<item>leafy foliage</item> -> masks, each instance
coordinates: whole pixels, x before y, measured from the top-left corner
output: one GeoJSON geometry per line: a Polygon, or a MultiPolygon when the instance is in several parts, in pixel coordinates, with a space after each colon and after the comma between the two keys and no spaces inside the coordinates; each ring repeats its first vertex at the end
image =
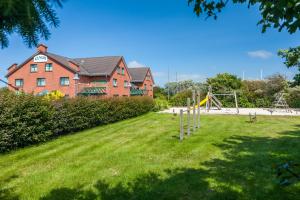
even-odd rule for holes
{"type": "Polygon", "coordinates": [[[280,50],[278,51],[278,55],[284,59],[285,59],[284,63],[288,68],[291,67],[298,67],[300,70],[300,46],[298,46],[298,47],[286,49],[284,50],[280,50]]]}
{"type": "Polygon", "coordinates": [[[290,107],[299,108],[300,108],[300,86],[296,86],[298,87],[290,88],[288,90],[288,96],[287,100],[290,107]]]}
{"type": "Polygon", "coordinates": [[[167,100],[166,99],[156,98],[154,100],[154,105],[155,103],[153,111],[160,111],[168,108],[169,106],[169,104],[167,100]]]}
{"type": "Polygon", "coordinates": [[[172,96],[183,91],[188,90],[198,90],[205,91],[207,90],[206,85],[200,82],[195,82],[192,80],[183,80],[185,81],[171,82],[166,84],[165,86],[166,94],[169,89],[169,91],[171,96],[172,96]]]}
{"type": "Polygon", "coordinates": [[[181,92],[180,92],[173,96],[170,100],[171,105],[174,106],[186,106],[187,104],[187,98],[192,98],[192,90],[186,90],[181,92]]]}
{"type": "Polygon", "coordinates": [[[152,99],[147,97],[120,98],[104,99],[81,97],[70,99],[63,99],[56,101],[48,101],[43,97],[39,97],[23,94],[17,95],[7,90],[2,90],[0,94],[0,152],[3,152],[41,142],[46,141],[55,136],[66,134],[85,129],[126,119],[140,115],[150,111],[155,107],[152,99]]]}
{"type": "MultiPolygon", "coordinates": [[[[249,9],[252,6],[259,6],[259,10],[262,18],[257,24],[262,25],[262,32],[265,32],[267,28],[273,27],[281,31],[286,28],[289,33],[294,33],[300,29],[300,5],[299,1],[295,0],[278,0],[274,1],[260,0],[232,0],[231,2],[234,4],[247,4],[249,9]]],[[[189,5],[193,5],[194,11],[198,16],[204,13],[209,17],[214,17],[212,18],[217,19],[217,14],[221,12],[230,0],[188,0],[189,5]]]]}
{"type": "Polygon", "coordinates": [[[9,43],[8,36],[13,33],[18,33],[23,39],[26,44],[30,47],[37,45],[40,37],[47,40],[50,36],[50,32],[48,26],[58,27],[59,21],[53,7],[56,6],[62,7],[62,0],[0,0],[0,44],[2,48],[7,47],[9,43]]]}
{"type": "Polygon", "coordinates": [[[221,93],[239,89],[241,87],[242,83],[241,84],[241,79],[234,75],[227,73],[223,73],[221,74],[217,74],[216,77],[210,78],[207,79],[207,84],[210,85],[215,93],[221,93]]]}

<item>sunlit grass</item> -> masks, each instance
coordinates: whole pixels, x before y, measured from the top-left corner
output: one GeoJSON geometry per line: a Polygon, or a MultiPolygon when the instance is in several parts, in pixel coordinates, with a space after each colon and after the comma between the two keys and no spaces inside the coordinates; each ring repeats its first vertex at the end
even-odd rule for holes
{"type": "Polygon", "coordinates": [[[182,142],[178,141],[179,131],[179,121],[178,116],[151,113],[140,117],[108,125],[95,128],[71,135],[62,137],[46,143],[26,148],[0,156],[0,199],[125,199],[273,199],[295,199],[300,196],[300,184],[294,184],[285,188],[278,186],[271,165],[289,160],[300,161],[299,151],[300,147],[300,118],[294,117],[268,117],[258,116],[258,123],[248,123],[248,116],[202,116],[200,129],[182,142]]]}

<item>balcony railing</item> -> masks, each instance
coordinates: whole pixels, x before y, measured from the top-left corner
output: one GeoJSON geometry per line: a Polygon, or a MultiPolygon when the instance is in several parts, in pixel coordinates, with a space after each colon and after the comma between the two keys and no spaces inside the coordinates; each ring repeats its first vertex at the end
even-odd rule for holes
{"type": "Polygon", "coordinates": [[[77,86],[77,90],[79,95],[87,96],[96,95],[103,95],[107,94],[107,86],[106,84],[98,83],[79,83],[77,86]]]}

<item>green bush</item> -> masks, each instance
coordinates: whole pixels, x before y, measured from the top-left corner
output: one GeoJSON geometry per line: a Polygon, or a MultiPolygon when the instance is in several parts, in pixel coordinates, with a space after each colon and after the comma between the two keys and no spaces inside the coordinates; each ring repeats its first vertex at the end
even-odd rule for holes
{"type": "Polygon", "coordinates": [[[16,148],[23,147],[41,142],[46,141],[55,136],[66,134],[85,129],[122,120],[141,115],[154,109],[154,103],[152,99],[148,97],[127,97],[100,99],[96,98],[81,97],[70,99],[63,99],[56,101],[50,101],[42,97],[38,97],[24,94],[17,95],[4,89],[0,94],[0,152],[6,152],[16,148]]]}
{"type": "Polygon", "coordinates": [[[290,107],[295,108],[300,108],[300,86],[296,86],[298,87],[290,88],[288,91],[287,103],[288,103],[290,107]]]}
{"type": "Polygon", "coordinates": [[[0,152],[8,151],[8,150],[17,148],[18,147],[22,147],[40,142],[45,141],[50,137],[52,133],[53,121],[52,122],[54,111],[55,113],[54,107],[48,102],[44,100],[40,97],[35,97],[31,95],[26,95],[24,94],[16,95],[11,92],[5,91],[0,93],[0,152]]]}
{"type": "Polygon", "coordinates": [[[160,111],[168,108],[169,106],[169,104],[167,100],[165,99],[158,98],[154,99],[154,105],[155,103],[153,111],[160,111]]]}
{"type": "Polygon", "coordinates": [[[186,106],[187,104],[187,98],[192,98],[192,91],[190,90],[187,90],[180,92],[173,96],[170,100],[170,104],[173,106],[186,106]]]}

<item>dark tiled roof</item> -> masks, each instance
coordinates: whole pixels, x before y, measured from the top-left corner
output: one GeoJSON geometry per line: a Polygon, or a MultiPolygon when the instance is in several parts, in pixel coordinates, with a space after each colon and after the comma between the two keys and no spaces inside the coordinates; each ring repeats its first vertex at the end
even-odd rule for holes
{"type": "Polygon", "coordinates": [[[121,56],[109,56],[105,57],[101,57],[83,58],[76,58],[71,60],[79,65],[81,70],[80,73],[82,75],[94,76],[99,75],[111,75],[115,68],[119,63],[122,58],[121,56]]]}
{"type": "Polygon", "coordinates": [[[45,54],[45,55],[50,57],[54,59],[60,63],[67,67],[73,71],[75,71],[75,69],[74,69],[69,65],[69,61],[72,61],[72,59],[66,57],[51,53],[47,52],[43,54],[45,54]]]}
{"type": "Polygon", "coordinates": [[[128,68],[129,70],[129,72],[132,78],[132,82],[143,82],[146,76],[149,69],[148,67],[143,67],[139,68],[128,68]]]}

